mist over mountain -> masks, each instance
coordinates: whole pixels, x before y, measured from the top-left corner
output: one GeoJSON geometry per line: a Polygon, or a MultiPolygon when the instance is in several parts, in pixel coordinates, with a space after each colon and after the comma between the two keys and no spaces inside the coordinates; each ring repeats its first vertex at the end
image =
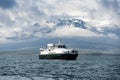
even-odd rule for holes
{"type": "Polygon", "coordinates": [[[9,49],[7,50],[16,49],[27,48],[28,46],[31,47],[41,47],[41,45],[46,45],[47,43],[56,42],[60,39],[64,42],[70,46],[75,47],[73,48],[94,49],[98,49],[102,50],[107,49],[119,49],[120,45],[119,43],[118,45],[120,38],[120,27],[116,25],[111,25],[99,27],[95,27],[94,25],[90,25],[90,24],[86,22],[81,19],[75,17],[69,16],[51,16],[46,20],[46,24],[41,24],[37,23],[37,22],[33,24],[29,27],[27,27],[23,28],[27,31],[21,31],[22,34],[19,35],[19,32],[15,31],[15,35],[13,36],[6,37],[6,39],[11,40],[15,40],[15,42],[2,44],[1,43],[0,50],[2,50],[9,49]],[[26,41],[27,39],[27,43],[26,41]],[[87,33],[88,32],[90,33],[87,33]]]}

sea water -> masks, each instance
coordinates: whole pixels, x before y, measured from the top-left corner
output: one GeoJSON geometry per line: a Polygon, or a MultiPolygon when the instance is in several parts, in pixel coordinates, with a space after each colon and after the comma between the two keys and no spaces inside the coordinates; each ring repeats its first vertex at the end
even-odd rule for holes
{"type": "Polygon", "coordinates": [[[79,54],[79,57],[78,55],[77,60],[71,61],[73,60],[39,60],[38,53],[34,52],[20,52],[15,51],[11,52],[7,51],[5,52],[0,52],[0,80],[120,80],[120,55],[97,55],[91,54],[93,55],[87,55],[79,54]]]}

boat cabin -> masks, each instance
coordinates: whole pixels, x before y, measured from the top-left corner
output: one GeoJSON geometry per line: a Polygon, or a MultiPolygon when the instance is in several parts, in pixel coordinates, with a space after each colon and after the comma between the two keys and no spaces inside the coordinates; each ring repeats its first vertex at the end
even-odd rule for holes
{"type": "Polygon", "coordinates": [[[63,44],[48,44],[47,46],[49,49],[58,48],[68,48],[63,44]]]}

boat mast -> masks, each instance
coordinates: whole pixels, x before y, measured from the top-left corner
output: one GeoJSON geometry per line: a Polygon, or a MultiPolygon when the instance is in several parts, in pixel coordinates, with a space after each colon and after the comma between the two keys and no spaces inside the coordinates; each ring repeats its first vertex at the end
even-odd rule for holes
{"type": "Polygon", "coordinates": [[[59,40],[58,44],[61,44],[61,40],[59,40]]]}

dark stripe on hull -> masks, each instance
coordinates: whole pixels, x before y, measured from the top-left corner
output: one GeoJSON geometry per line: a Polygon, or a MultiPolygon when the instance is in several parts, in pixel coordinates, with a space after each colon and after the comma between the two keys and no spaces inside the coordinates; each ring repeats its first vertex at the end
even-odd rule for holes
{"type": "Polygon", "coordinates": [[[78,55],[79,54],[47,54],[45,55],[39,55],[39,59],[55,59],[68,60],[76,60],[76,59],[78,55]]]}

